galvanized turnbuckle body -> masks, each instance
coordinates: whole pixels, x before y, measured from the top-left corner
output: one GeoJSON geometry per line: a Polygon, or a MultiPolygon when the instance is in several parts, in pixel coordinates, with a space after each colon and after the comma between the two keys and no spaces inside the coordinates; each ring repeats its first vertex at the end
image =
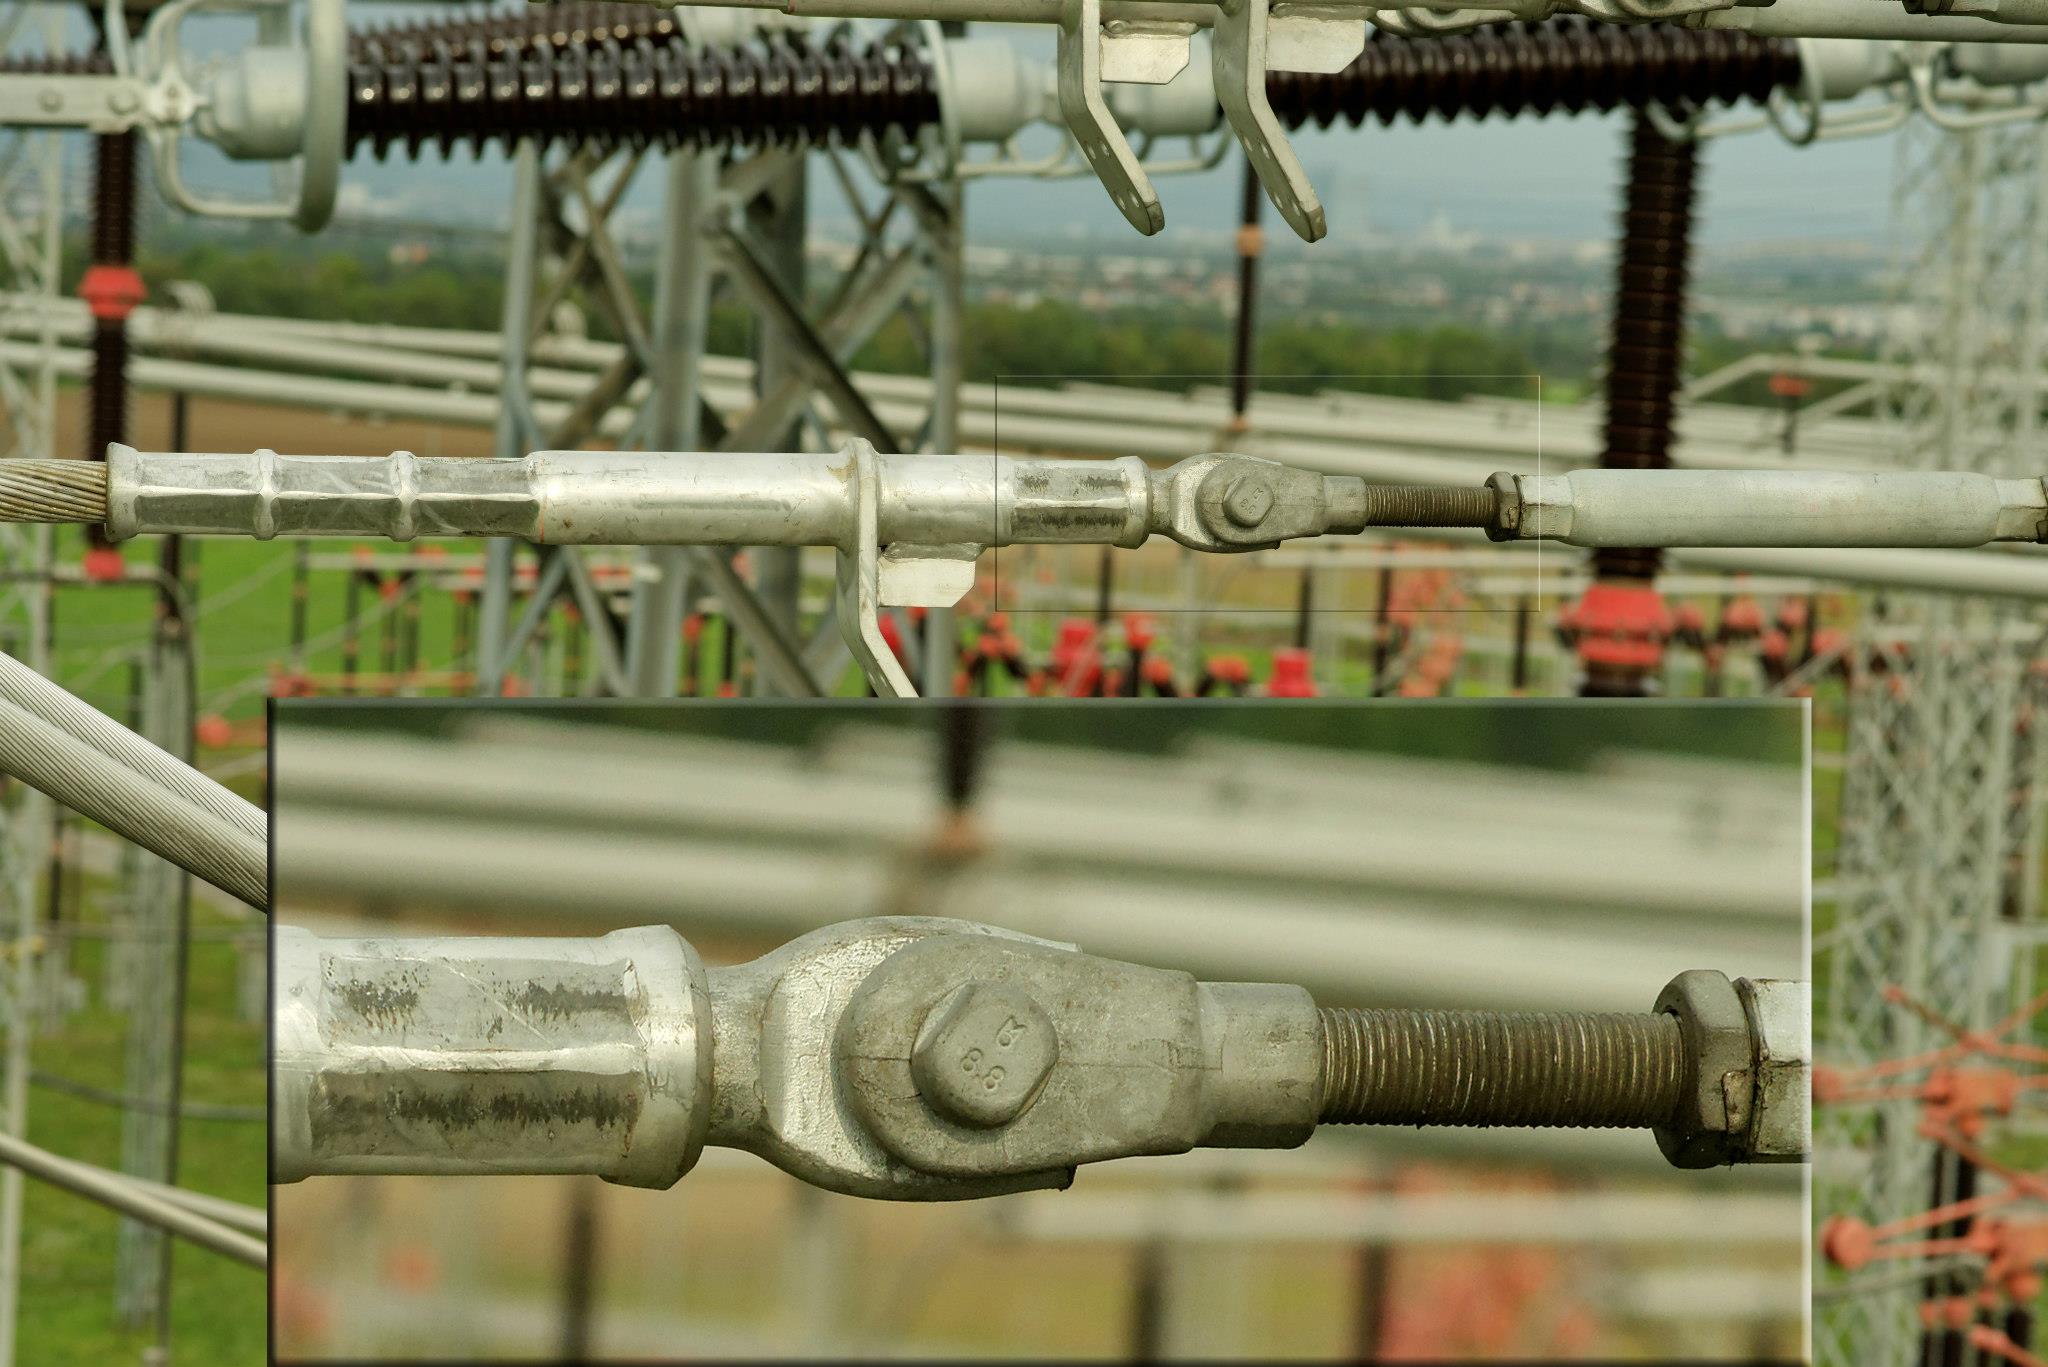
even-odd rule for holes
{"type": "Polygon", "coordinates": [[[1806,1148],[1806,986],[1682,974],[1648,1014],[1321,1010],[1299,986],[1211,983],[987,926],[936,918],[871,918],[817,930],[749,964],[709,969],[673,930],[645,927],[593,939],[459,938],[332,940],[279,928],[273,1138],[279,1180],[326,1174],[585,1172],[630,1185],[667,1187],[691,1168],[706,1143],[744,1149],[823,1189],[882,1199],[945,1200],[1066,1186],[1081,1163],[1210,1147],[1296,1147],[1321,1123],[1632,1126],[1651,1129],[1677,1166],[1804,1159],[1806,1148]]]}

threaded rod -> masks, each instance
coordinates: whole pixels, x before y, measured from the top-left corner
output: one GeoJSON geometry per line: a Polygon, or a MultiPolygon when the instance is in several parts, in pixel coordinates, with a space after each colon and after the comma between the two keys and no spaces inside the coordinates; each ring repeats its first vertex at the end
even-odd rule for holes
{"type": "Polygon", "coordinates": [[[1319,1011],[1324,1035],[1323,1123],[1494,1126],[1647,1127],[1667,1122],[1677,1109],[1686,1070],[1678,1021],[1665,1014],[1456,1011],[1324,1008],[1319,1011]]]}
{"type": "Polygon", "coordinates": [[[1483,486],[1366,485],[1366,525],[1389,527],[1490,527],[1495,521],[1497,495],[1493,489],[1483,486]]]}

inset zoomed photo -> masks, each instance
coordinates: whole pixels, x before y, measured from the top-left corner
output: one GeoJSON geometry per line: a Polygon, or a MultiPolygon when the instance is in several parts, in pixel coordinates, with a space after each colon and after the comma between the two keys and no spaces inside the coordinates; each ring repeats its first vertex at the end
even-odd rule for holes
{"type": "Polygon", "coordinates": [[[1803,704],[967,704],[421,704],[288,702],[274,708],[273,1318],[278,1361],[589,1360],[777,1356],[1799,1361],[1808,1353],[1807,715],[1803,704]]]}

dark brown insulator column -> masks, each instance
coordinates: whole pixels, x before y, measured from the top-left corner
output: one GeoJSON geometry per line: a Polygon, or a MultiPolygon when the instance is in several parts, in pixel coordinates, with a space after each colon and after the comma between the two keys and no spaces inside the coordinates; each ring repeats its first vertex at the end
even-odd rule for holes
{"type": "Polygon", "coordinates": [[[1663,24],[1620,26],[1567,17],[1537,23],[1496,25],[1456,34],[1409,39],[1376,29],[1360,57],[1336,75],[1274,72],[1268,75],[1268,98],[1281,119],[1295,129],[1311,122],[1326,128],[1341,119],[1355,127],[1371,117],[1386,125],[1404,117],[1410,120],[1565,115],[1641,106],[1653,99],[1672,105],[1763,101],[1777,88],[1797,85],[1802,69],[1794,43],[1736,32],[1694,30],[1663,24]]]}
{"type": "MultiPolygon", "coordinates": [[[[1601,467],[1616,469],[1668,469],[1682,358],[1693,211],[1698,160],[1697,144],[1667,140],[1643,114],[1632,120],[1606,387],[1607,409],[1601,467]]],[[[1651,548],[1602,548],[1590,557],[1595,581],[1573,615],[1585,677],[1580,691],[1587,696],[1640,696],[1659,661],[1671,622],[1653,586],[1662,553],[1651,548]]]]}
{"type": "MultiPolygon", "coordinates": [[[[129,400],[127,381],[127,317],[143,296],[142,284],[134,269],[136,222],[137,135],[132,131],[95,136],[94,191],[91,214],[91,263],[79,287],[93,317],[92,362],[88,391],[86,459],[104,460],[108,444],[126,441],[129,400]]],[[[93,524],[87,528],[94,554],[88,561],[89,572],[119,573],[112,548],[102,528],[93,524]]]]}
{"type": "Polygon", "coordinates": [[[1239,263],[1238,303],[1234,324],[1231,413],[1231,430],[1238,433],[1246,430],[1248,409],[1256,368],[1257,290],[1257,266],[1264,246],[1261,220],[1265,196],[1257,176],[1248,160],[1244,163],[1240,223],[1235,242],[1239,263]]]}

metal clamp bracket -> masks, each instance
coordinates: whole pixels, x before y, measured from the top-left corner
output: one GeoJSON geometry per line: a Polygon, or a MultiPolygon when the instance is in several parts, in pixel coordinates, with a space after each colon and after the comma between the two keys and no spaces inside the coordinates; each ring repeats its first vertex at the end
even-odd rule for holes
{"type": "Polygon", "coordinates": [[[1363,51],[1366,23],[1350,9],[1309,5],[1282,6],[1276,14],[1265,0],[1224,0],[1218,7],[1212,50],[1212,65],[1217,98],[1251,165],[1277,210],[1302,239],[1314,243],[1328,233],[1325,211],[1267,98],[1265,77],[1269,69],[1333,72],[1340,70],[1363,51]]]}
{"type": "Polygon", "coordinates": [[[1105,45],[1101,17],[1101,0],[1063,0],[1056,58],[1060,109],[1073,139],[1124,217],[1144,235],[1156,234],[1164,225],[1164,214],[1155,189],[1109,109],[1102,90],[1105,45]]]}

